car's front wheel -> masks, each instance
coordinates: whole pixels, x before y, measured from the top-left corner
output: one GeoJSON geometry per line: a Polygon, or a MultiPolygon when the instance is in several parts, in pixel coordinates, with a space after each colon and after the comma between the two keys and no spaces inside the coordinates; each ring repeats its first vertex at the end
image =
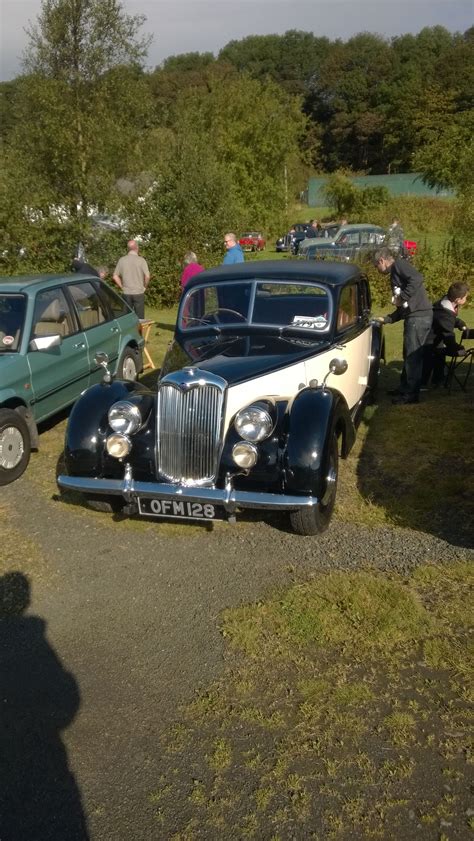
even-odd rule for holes
{"type": "Polygon", "coordinates": [[[27,467],[30,459],[31,445],[29,430],[26,422],[20,413],[11,409],[0,409],[0,486],[6,485],[16,480],[23,474],[27,467]]]}
{"type": "Polygon", "coordinates": [[[312,509],[304,508],[290,513],[290,517],[291,525],[295,533],[308,536],[318,534],[323,532],[327,529],[332,516],[336,498],[338,475],[338,439],[334,432],[331,441],[328,468],[325,484],[325,489],[322,497],[312,509]]]}
{"type": "Polygon", "coordinates": [[[139,373],[139,365],[137,352],[128,347],[124,352],[118,366],[117,373],[118,378],[130,381],[136,381],[139,373]]]}

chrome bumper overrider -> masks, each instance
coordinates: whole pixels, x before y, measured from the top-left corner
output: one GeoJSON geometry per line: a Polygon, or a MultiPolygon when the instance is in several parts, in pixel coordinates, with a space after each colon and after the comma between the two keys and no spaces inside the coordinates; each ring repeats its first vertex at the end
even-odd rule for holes
{"type": "Polygon", "coordinates": [[[296,510],[302,508],[311,508],[317,505],[319,498],[312,496],[301,496],[237,490],[233,488],[231,476],[227,478],[225,489],[210,487],[188,487],[164,483],[135,481],[130,468],[127,464],[123,480],[89,478],[60,475],[57,480],[59,488],[90,494],[112,495],[121,496],[130,504],[136,502],[138,498],[178,499],[187,502],[214,503],[223,507],[230,515],[240,508],[287,510],[296,510]]]}

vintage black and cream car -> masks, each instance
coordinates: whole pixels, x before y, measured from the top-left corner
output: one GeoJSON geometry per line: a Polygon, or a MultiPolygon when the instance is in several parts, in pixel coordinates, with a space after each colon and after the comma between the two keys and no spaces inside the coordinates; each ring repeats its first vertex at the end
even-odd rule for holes
{"type": "Polygon", "coordinates": [[[60,489],[80,491],[94,507],[147,517],[209,520],[234,518],[241,509],[288,511],[293,530],[300,534],[314,534],[326,529],[334,508],[338,475],[338,456],[346,457],[354,442],[358,421],[365,404],[374,395],[383,345],[381,326],[370,321],[370,294],[367,279],[356,265],[336,263],[256,261],[207,270],[190,280],[180,300],[174,339],[167,353],[156,390],[139,383],[112,379],[103,357],[104,381],[87,390],[74,406],[68,424],[65,446],[66,472],[58,478],[60,489]]]}

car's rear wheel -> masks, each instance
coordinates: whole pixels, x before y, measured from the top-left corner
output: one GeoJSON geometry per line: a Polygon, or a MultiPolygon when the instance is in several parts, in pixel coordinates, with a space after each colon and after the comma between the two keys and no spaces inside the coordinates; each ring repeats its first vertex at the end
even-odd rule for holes
{"type": "Polygon", "coordinates": [[[0,486],[6,485],[16,480],[23,474],[27,467],[30,459],[31,445],[29,430],[26,421],[19,412],[11,409],[0,409],[0,486]]]}
{"type": "Polygon", "coordinates": [[[326,477],[324,494],[315,506],[311,509],[305,508],[290,513],[290,517],[291,525],[295,533],[303,535],[313,535],[321,533],[327,529],[332,516],[336,498],[338,474],[338,440],[336,434],[334,433],[331,440],[328,468],[326,477]]]}
{"type": "Polygon", "coordinates": [[[117,369],[117,374],[118,378],[130,381],[136,381],[138,377],[139,369],[138,353],[130,348],[127,348],[123,354],[117,369]]]}

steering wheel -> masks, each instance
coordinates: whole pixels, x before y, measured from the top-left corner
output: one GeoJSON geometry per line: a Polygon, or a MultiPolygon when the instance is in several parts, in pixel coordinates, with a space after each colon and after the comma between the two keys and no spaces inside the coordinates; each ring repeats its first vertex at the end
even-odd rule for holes
{"type": "Polygon", "coordinates": [[[229,313],[238,317],[244,321],[246,321],[246,316],[242,315],[242,313],[232,309],[222,307],[224,308],[218,308],[205,314],[204,320],[207,320],[207,318],[215,318],[219,321],[219,313],[229,313]]]}
{"type": "Polygon", "coordinates": [[[242,321],[246,321],[246,317],[239,312],[229,308],[217,308],[216,310],[207,312],[204,317],[197,317],[187,316],[188,323],[192,321],[202,325],[208,324],[219,323],[219,313],[229,313],[233,315],[238,316],[242,321]]]}

